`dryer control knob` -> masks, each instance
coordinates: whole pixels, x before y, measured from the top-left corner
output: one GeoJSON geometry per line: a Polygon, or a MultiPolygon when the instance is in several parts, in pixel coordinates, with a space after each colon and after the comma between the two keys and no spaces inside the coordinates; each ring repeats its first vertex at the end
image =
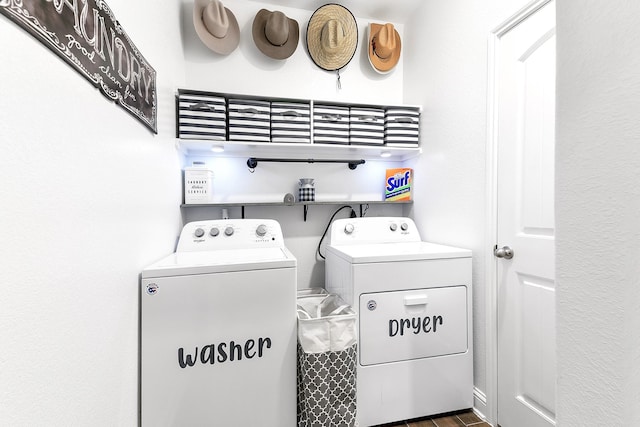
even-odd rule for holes
{"type": "Polygon", "coordinates": [[[348,223],[345,225],[344,232],[347,234],[352,234],[354,230],[354,225],[350,223],[348,223]]]}
{"type": "Polygon", "coordinates": [[[204,236],[205,233],[203,229],[201,228],[197,228],[194,233],[195,237],[199,238],[204,236]]]}
{"type": "Polygon", "coordinates": [[[256,235],[260,237],[264,237],[265,236],[267,232],[267,228],[266,225],[262,224],[261,224],[257,227],[256,231],[256,235]]]}
{"type": "Polygon", "coordinates": [[[407,223],[402,223],[401,226],[401,230],[405,231],[409,228],[407,223]]]}
{"type": "Polygon", "coordinates": [[[218,228],[217,227],[213,227],[210,231],[209,233],[211,237],[215,237],[219,235],[220,232],[218,228]]]}
{"type": "Polygon", "coordinates": [[[232,236],[234,234],[234,230],[233,227],[227,227],[225,230],[225,235],[228,236],[232,236]]]}
{"type": "Polygon", "coordinates": [[[397,225],[396,223],[392,223],[391,225],[390,223],[390,230],[392,231],[396,231],[397,229],[397,225]]]}

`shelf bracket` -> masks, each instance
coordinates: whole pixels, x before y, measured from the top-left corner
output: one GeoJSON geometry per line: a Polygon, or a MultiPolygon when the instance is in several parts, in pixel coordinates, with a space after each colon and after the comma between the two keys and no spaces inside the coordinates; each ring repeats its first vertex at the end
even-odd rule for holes
{"type": "Polygon", "coordinates": [[[305,163],[347,163],[350,170],[355,170],[358,165],[366,164],[364,159],[356,160],[322,160],[309,158],[307,159],[264,158],[250,157],[247,161],[247,166],[251,169],[255,169],[259,162],[272,162],[305,163]]]}

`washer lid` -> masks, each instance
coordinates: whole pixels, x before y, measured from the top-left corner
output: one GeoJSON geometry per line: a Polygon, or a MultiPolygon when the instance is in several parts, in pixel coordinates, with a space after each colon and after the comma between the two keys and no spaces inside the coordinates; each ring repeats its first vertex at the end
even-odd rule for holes
{"type": "Polygon", "coordinates": [[[327,254],[331,254],[344,259],[349,262],[354,264],[361,263],[386,262],[418,260],[428,260],[471,257],[471,250],[425,242],[407,242],[405,243],[384,243],[374,244],[327,246],[327,254]]]}
{"type": "Polygon", "coordinates": [[[178,252],[172,254],[145,268],[142,273],[142,278],[162,277],[227,272],[231,272],[296,267],[297,259],[285,248],[273,247],[271,248],[247,249],[239,249],[208,251],[178,252]]]}

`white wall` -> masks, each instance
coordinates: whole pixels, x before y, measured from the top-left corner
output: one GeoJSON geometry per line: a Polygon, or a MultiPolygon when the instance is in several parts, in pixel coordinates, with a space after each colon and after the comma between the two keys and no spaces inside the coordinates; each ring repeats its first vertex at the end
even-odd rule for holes
{"type": "MultiPolygon", "coordinates": [[[[640,33],[633,20],[640,14],[640,5],[631,0],[604,5],[597,2],[558,2],[557,233],[558,415],[558,426],[607,425],[640,425],[637,397],[640,390],[640,344],[637,331],[640,327],[639,222],[640,195],[637,189],[640,129],[637,118],[640,83],[640,54],[634,43],[640,33]]],[[[490,236],[484,236],[486,98],[487,34],[528,2],[488,1],[429,2],[405,25],[405,47],[405,102],[423,104],[423,154],[415,163],[418,193],[412,210],[426,239],[465,246],[474,250],[474,358],[475,384],[481,393],[486,387],[484,254],[493,243],[490,236]]]]}
{"type": "MultiPolygon", "coordinates": [[[[265,2],[230,0],[224,2],[225,6],[232,10],[238,21],[241,34],[239,47],[227,57],[214,54],[200,41],[193,27],[192,0],[182,0],[181,17],[187,88],[244,94],[367,103],[402,103],[403,65],[401,61],[392,73],[384,76],[377,74],[369,64],[366,49],[361,49],[367,34],[368,20],[356,15],[359,36],[357,49],[352,61],[340,72],[342,90],[336,88],[336,73],[322,70],[313,63],[306,49],[306,26],[315,8],[304,5],[300,8],[281,7],[265,2]],[[267,57],[258,50],[252,39],[252,26],[254,15],[262,8],[282,11],[299,23],[300,39],[297,49],[288,59],[279,61],[267,57]]],[[[393,22],[401,35],[404,27],[401,22],[393,22]]],[[[283,2],[276,0],[275,4],[283,2]]]]}
{"type": "MultiPolygon", "coordinates": [[[[387,167],[394,167],[390,162],[370,161],[350,171],[345,164],[293,163],[259,163],[254,172],[250,172],[246,164],[247,157],[216,158],[188,157],[204,162],[214,171],[213,190],[214,201],[235,202],[260,201],[282,202],[285,193],[298,194],[298,179],[305,177],[315,178],[316,201],[339,201],[343,203],[332,205],[317,205],[309,207],[307,221],[303,221],[303,207],[268,207],[250,206],[245,208],[245,218],[271,218],[280,222],[285,239],[285,244],[297,259],[298,288],[324,286],[324,261],[315,254],[320,239],[333,213],[343,205],[351,205],[360,215],[360,206],[352,200],[381,200],[384,189],[384,178],[387,167]]],[[[204,219],[221,218],[221,208],[191,208],[182,209],[185,222],[204,219]]],[[[404,205],[370,205],[366,216],[400,216],[404,205]]],[[[241,208],[229,208],[228,212],[231,218],[240,218],[241,208]]],[[[343,209],[335,218],[347,218],[351,210],[343,209]]],[[[326,239],[320,252],[324,255],[326,239]]]]}
{"type": "MultiPolygon", "coordinates": [[[[191,1],[185,0],[174,4],[142,1],[109,0],[108,4],[127,33],[157,72],[159,134],[155,135],[127,113],[110,102],[65,63],[5,17],[0,17],[1,59],[0,135],[2,145],[0,195],[5,204],[0,214],[2,289],[0,317],[0,424],[13,426],[50,425],[136,425],[138,414],[138,288],[141,269],[173,250],[183,219],[218,216],[217,211],[181,211],[181,169],[186,160],[174,148],[174,95],[177,87],[261,95],[334,100],[346,102],[402,103],[402,63],[393,74],[382,77],[372,71],[359,46],[354,59],[342,73],[342,91],[335,89],[335,75],[311,66],[304,43],[305,28],[312,11],[286,10],[301,23],[301,41],[293,57],[280,63],[261,56],[250,39],[250,22],[262,3],[230,1],[224,3],[235,11],[242,28],[242,45],[230,57],[218,57],[204,47],[193,31],[191,1]]],[[[316,176],[319,197],[371,198],[381,193],[372,174],[383,174],[387,163],[371,162],[355,171],[320,164],[279,167],[275,164],[260,165],[255,174],[248,175],[244,159],[234,158],[215,163],[217,192],[227,182],[226,195],[242,197],[265,193],[282,194],[295,190],[298,177],[316,176]]],[[[315,259],[315,249],[329,217],[338,206],[310,207],[308,222],[302,222],[302,210],[290,208],[248,209],[246,217],[270,217],[282,222],[287,244],[299,260],[301,287],[323,284],[324,264],[315,259]]],[[[400,215],[402,207],[371,207],[368,215],[400,215]]],[[[360,42],[366,34],[366,22],[359,18],[360,42]]]]}
{"type": "Polygon", "coordinates": [[[638,119],[640,92],[640,50],[636,47],[640,34],[637,19],[640,14],[640,4],[633,0],[611,2],[558,1],[557,6],[558,80],[557,89],[557,255],[558,426],[609,425],[640,425],[640,284],[640,223],[637,216],[640,211],[640,123],[638,119]]]}
{"type": "Polygon", "coordinates": [[[486,170],[487,61],[489,33],[526,4],[525,0],[511,1],[505,0],[479,1],[454,0],[427,2],[405,25],[404,102],[423,105],[422,126],[422,140],[423,154],[416,160],[409,163],[417,170],[415,186],[418,190],[413,207],[413,213],[423,238],[431,241],[469,248],[473,251],[474,384],[477,390],[476,408],[488,415],[484,400],[487,389],[485,254],[495,244],[492,237],[485,235],[486,190],[485,186],[486,170]]]}
{"type": "MultiPolygon", "coordinates": [[[[311,61],[306,48],[306,26],[316,7],[294,8],[252,1],[228,0],[223,3],[237,18],[241,33],[239,47],[228,56],[221,56],[212,52],[200,41],[193,27],[193,1],[181,0],[180,19],[186,78],[183,88],[236,94],[386,105],[403,104],[403,60],[390,74],[380,75],[374,71],[368,61],[365,47],[369,20],[356,14],[376,7],[361,7],[353,10],[358,26],[358,46],[352,61],[340,72],[342,89],[336,87],[336,73],[322,70],[311,61]],[[252,24],[254,16],[262,8],[282,11],[299,23],[300,39],[297,49],[289,59],[278,61],[267,57],[258,50],[252,39],[252,24]]],[[[383,200],[385,168],[403,167],[399,162],[369,161],[352,172],[343,164],[334,165],[299,163],[260,163],[252,174],[245,165],[247,157],[257,155],[248,151],[243,156],[218,158],[190,156],[185,159],[187,165],[195,160],[204,161],[214,172],[214,200],[219,201],[239,202],[246,201],[281,201],[286,193],[297,195],[298,178],[309,177],[316,179],[316,200],[383,200]]],[[[278,220],[282,225],[286,245],[298,259],[298,287],[322,286],[324,282],[324,262],[315,255],[317,245],[330,217],[340,205],[330,206],[314,206],[309,209],[308,220],[304,222],[301,208],[246,208],[245,215],[249,218],[269,217],[278,220]]],[[[220,217],[220,209],[183,208],[183,218],[187,221],[220,217]]],[[[398,216],[403,214],[402,206],[370,206],[367,215],[372,216],[398,216]]],[[[239,218],[240,208],[229,210],[231,218],[239,218]]],[[[402,36],[404,26],[402,22],[393,22],[402,36]]],[[[336,218],[347,217],[350,211],[345,209],[336,218]]],[[[274,150],[272,157],[283,157],[274,150]]],[[[411,2],[405,1],[405,7],[411,8],[411,2]]],[[[354,205],[358,215],[360,206],[354,205]]],[[[274,1],[280,5],[286,1],[274,1]]],[[[335,157],[342,158],[338,152],[335,157]]]]}
{"type": "Polygon", "coordinates": [[[108,0],[109,6],[143,55],[157,71],[159,134],[155,135],[126,112],[106,99],[100,92],[55,55],[4,16],[0,17],[0,113],[0,200],[1,271],[0,280],[0,424],[5,426],[136,425],[138,408],[138,277],[143,267],[172,251],[180,223],[180,159],[174,147],[173,90],[184,81],[179,32],[176,22],[178,4],[159,7],[155,1],[108,0]]]}
{"type": "MultiPolygon", "coordinates": [[[[403,26],[403,62],[392,76],[381,77],[371,72],[360,48],[342,76],[343,91],[336,91],[334,75],[314,68],[305,51],[303,36],[294,57],[280,63],[261,57],[248,38],[252,16],[263,4],[228,0],[241,22],[243,43],[230,57],[218,58],[200,44],[192,28],[190,1],[175,4],[140,1],[108,0],[116,16],[158,74],[159,134],[155,136],[121,109],[112,104],[59,59],[4,17],[0,18],[0,88],[0,140],[2,144],[0,194],[4,203],[0,215],[2,286],[0,318],[0,425],[135,425],[137,420],[138,342],[138,275],[144,266],[171,251],[180,228],[180,168],[184,160],[174,150],[174,92],[177,87],[227,92],[359,102],[423,104],[423,156],[410,164],[416,168],[416,200],[412,211],[425,239],[472,248],[474,252],[474,296],[475,384],[481,393],[486,387],[483,258],[487,245],[484,230],[487,34],[526,2],[505,0],[424,2],[419,12],[403,26]]],[[[558,413],[559,425],[640,425],[636,400],[640,386],[638,328],[638,194],[636,186],[639,156],[637,113],[639,54],[634,42],[640,34],[632,19],[640,12],[634,0],[618,0],[615,8],[594,2],[558,2],[558,254],[558,413]]],[[[313,207],[305,224],[298,209],[250,209],[246,216],[279,218],[302,267],[301,284],[316,285],[324,270],[311,254],[334,207],[313,207]]],[[[292,191],[301,174],[318,177],[319,189],[329,182],[345,181],[348,194],[372,189],[360,180],[364,171],[334,170],[324,165],[295,166],[283,173],[273,165],[260,166],[257,175],[244,177],[235,189],[292,191]],[[254,177],[276,179],[276,185],[264,187],[254,177]]],[[[284,9],[300,22],[302,35],[311,11],[284,9]]],[[[246,173],[241,159],[229,159],[231,169],[246,173]]],[[[192,217],[218,216],[219,212],[189,211],[192,217]]],[[[366,20],[359,19],[362,42],[366,20]]],[[[219,173],[230,166],[214,165],[219,173]]],[[[371,214],[398,214],[375,210],[371,214]]]]}

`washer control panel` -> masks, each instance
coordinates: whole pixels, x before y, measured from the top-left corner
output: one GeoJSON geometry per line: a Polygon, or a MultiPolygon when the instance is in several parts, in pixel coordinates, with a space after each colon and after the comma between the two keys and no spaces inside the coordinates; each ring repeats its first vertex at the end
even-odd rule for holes
{"type": "Polygon", "coordinates": [[[179,239],[176,252],[220,250],[227,249],[244,249],[268,247],[284,247],[283,237],[280,225],[277,221],[269,219],[226,219],[222,220],[214,220],[196,221],[189,223],[184,226],[179,239]]]}
{"type": "Polygon", "coordinates": [[[332,245],[349,244],[382,243],[409,242],[419,242],[421,239],[418,231],[412,219],[404,217],[365,217],[363,218],[348,218],[335,220],[332,224],[330,235],[330,241],[332,245]]]}

